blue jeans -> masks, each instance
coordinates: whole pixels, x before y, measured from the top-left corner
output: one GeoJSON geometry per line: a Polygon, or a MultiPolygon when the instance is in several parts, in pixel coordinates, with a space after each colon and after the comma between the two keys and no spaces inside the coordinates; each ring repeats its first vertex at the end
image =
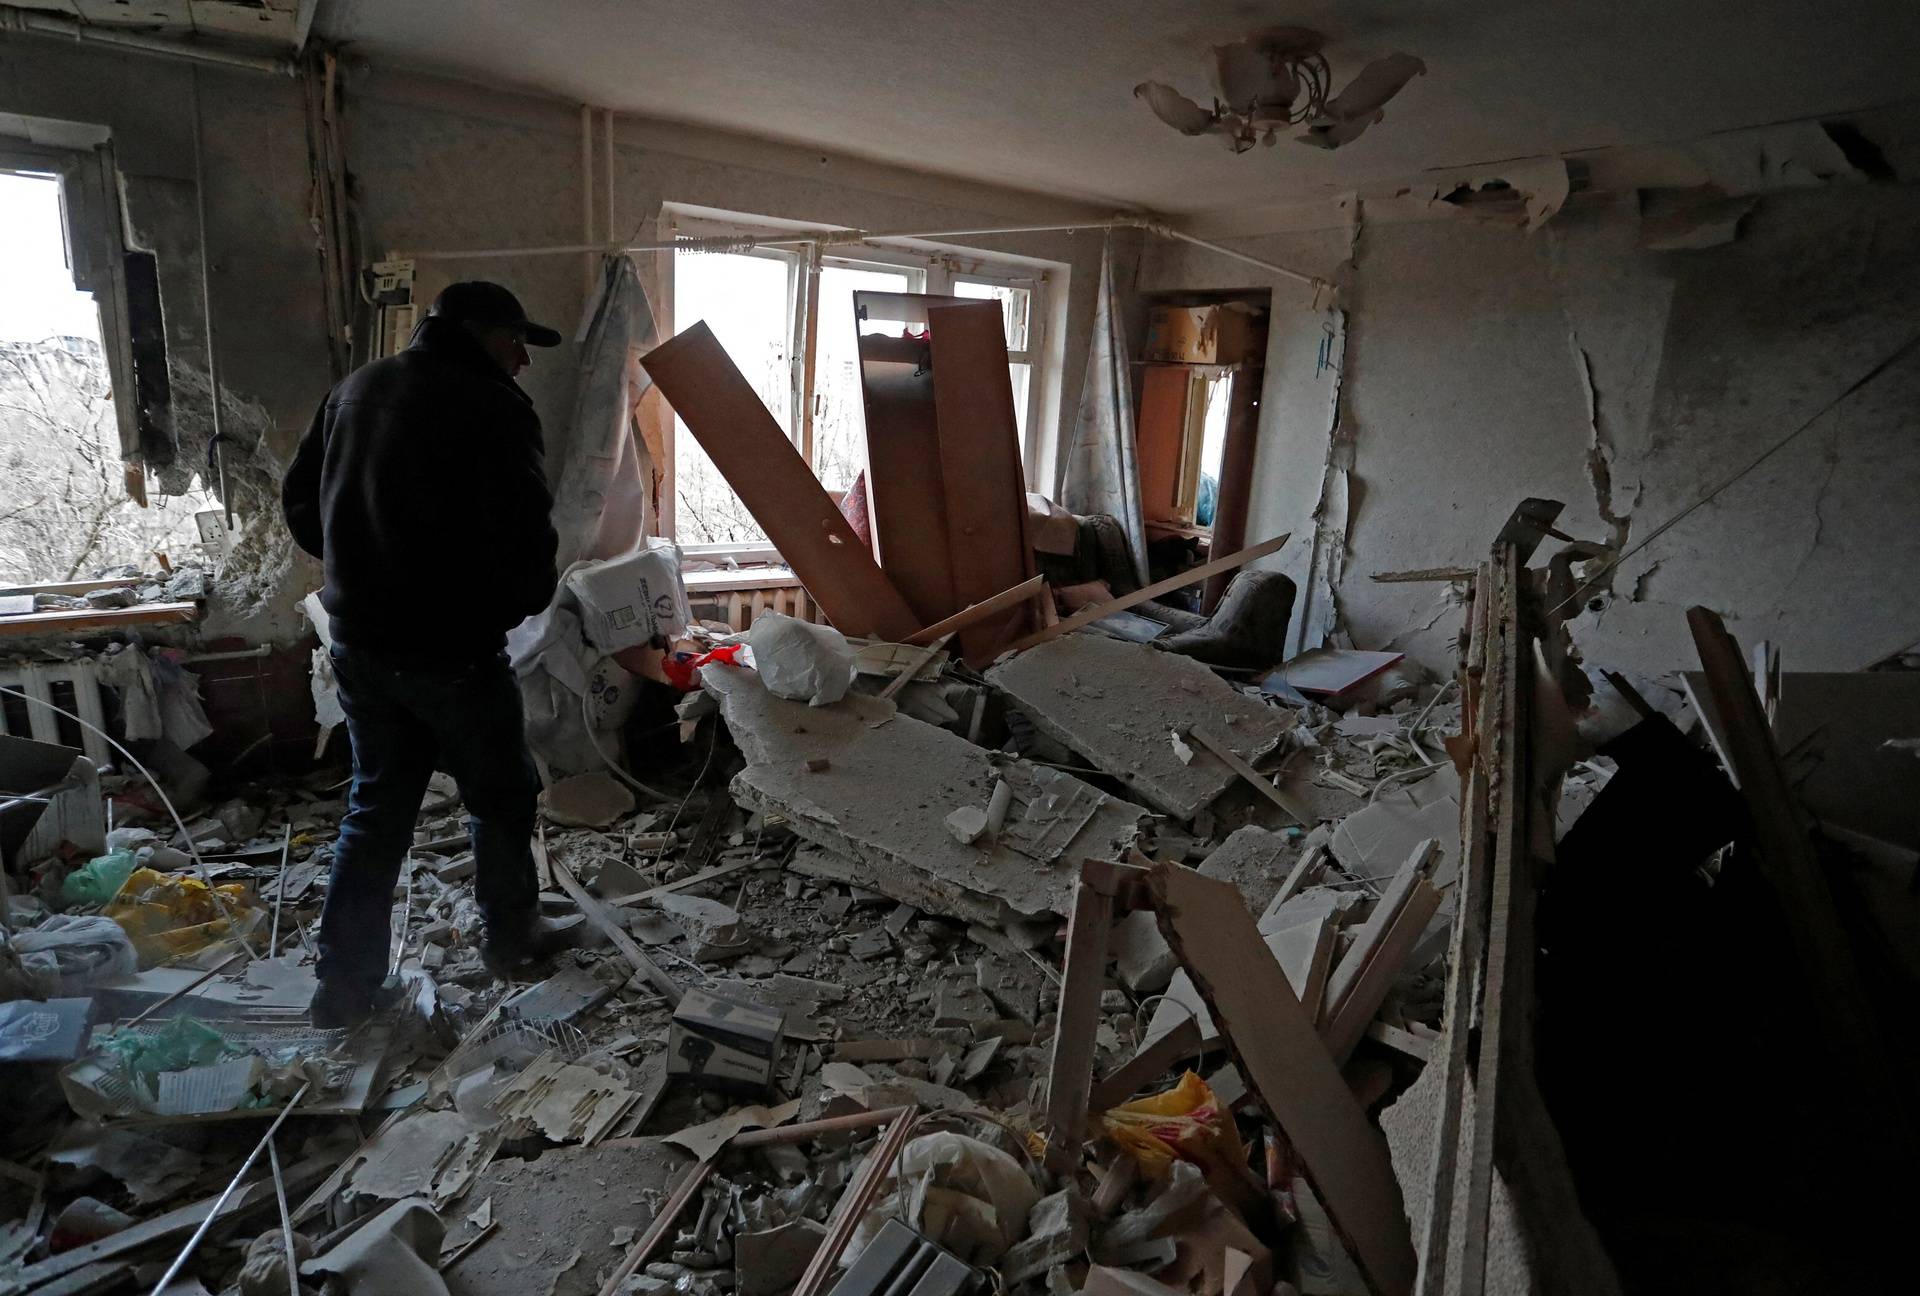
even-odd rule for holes
{"type": "Polygon", "coordinates": [[[475,862],[476,899],[490,939],[510,948],[528,937],[537,914],[538,892],[531,847],[539,780],[525,738],[519,688],[504,655],[447,662],[406,659],[336,645],[331,657],[352,746],[353,776],[348,812],[341,822],[319,934],[319,977],[373,991],[388,971],[394,892],[431,776],[439,768],[453,775],[467,810],[475,862]]]}

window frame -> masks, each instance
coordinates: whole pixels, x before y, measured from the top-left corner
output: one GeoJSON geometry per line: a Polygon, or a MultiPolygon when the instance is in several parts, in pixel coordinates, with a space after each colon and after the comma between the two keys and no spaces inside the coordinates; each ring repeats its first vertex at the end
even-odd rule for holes
{"type": "MultiPolygon", "coordinates": [[[[1050,376],[1043,371],[1052,358],[1046,348],[1046,326],[1050,311],[1051,271],[1023,262],[920,247],[880,247],[863,244],[844,248],[744,248],[736,253],[781,261],[788,266],[789,438],[816,475],[812,404],[818,399],[810,384],[818,346],[816,320],[821,270],[830,267],[910,274],[908,292],[951,296],[954,283],[969,282],[1024,289],[1028,292],[1026,347],[1008,350],[1008,364],[1026,364],[1027,374],[1021,455],[1030,472],[1035,463],[1050,376]]],[[[661,232],[669,237],[793,238],[795,230],[680,212],[670,206],[662,212],[661,232]]],[[[681,545],[684,554],[698,548],[700,558],[713,562],[766,562],[769,547],[764,540],[734,544],[681,545]]],[[[675,464],[668,464],[663,487],[669,498],[677,486],[675,464]]],[[[665,295],[671,307],[670,332],[679,331],[678,304],[671,293],[665,295]]],[[[673,251],[665,253],[669,280],[680,255],[706,255],[673,251]]],[[[677,537],[679,518],[675,509],[671,530],[677,537]]]]}

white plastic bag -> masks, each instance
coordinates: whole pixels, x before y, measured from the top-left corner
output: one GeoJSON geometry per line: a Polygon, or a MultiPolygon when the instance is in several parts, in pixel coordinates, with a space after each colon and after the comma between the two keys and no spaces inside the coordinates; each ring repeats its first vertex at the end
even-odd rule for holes
{"type": "Polygon", "coordinates": [[[45,997],[69,997],[83,995],[105,981],[134,974],[138,969],[138,957],[129,936],[113,919],[97,915],[87,916],[53,915],[36,928],[16,934],[12,944],[24,968],[45,997]]]}
{"type": "Polygon", "coordinates": [[[856,653],[839,631],[776,613],[763,613],[754,619],[747,638],[754,664],[768,690],[780,697],[807,702],[815,707],[832,704],[845,696],[854,678],[856,653]]]}
{"type": "Polygon", "coordinates": [[[1029,1214],[1041,1194],[1024,1168],[1013,1157],[990,1144],[956,1133],[941,1130],[909,1141],[882,1188],[882,1193],[857,1227],[841,1263],[850,1266],[890,1218],[902,1214],[904,1193],[906,1222],[971,1265],[991,1265],[1027,1233],[1029,1214]]]}

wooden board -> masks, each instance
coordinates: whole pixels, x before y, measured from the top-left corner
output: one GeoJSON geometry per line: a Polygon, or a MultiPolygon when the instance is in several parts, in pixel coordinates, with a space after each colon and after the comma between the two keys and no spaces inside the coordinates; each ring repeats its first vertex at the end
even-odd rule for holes
{"type": "Polygon", "coordinates": [[[683,993],[681,987],[655,963],[628,934],[623,924],[609,913],[605,905],[588,894],[564,863],[548,858],[543,825],[539,838],[533,844],[536,860],[547,862],[555,879],[579,907],[589,922],[603,933],[634,968],[673,1006],[677,1006],[683,993]]]}
{"type": "Polygon", "coordinates": [[[703,321],[682,332],[642,358],[641,363],[835,627],[845,634],[899,640],[911,635],[922,624],[899,591],[880,570],[802,458],[703,321]]]}
{"type": "Polygon", "coordinates": [[[1178,589],[1200,583],[1215,575],[1231,571],[1276,552],[1291,538],[1288,532],[1235,553],[1223,556],[1110,601],[1093,605],[1013,644],[1011,651],[1021,651],[1075,630],[1116,612],[1123,611],[1178,589]]]}
{"type": "MultiPolygon", "coordinates": [[[[958,305],[935,305],[928,308],[940,466],[946,505],[947,539],[956,608],[982,602],[1034,575],[1035,561],[1027,530],[1028,515],[1019,430],[1011,388],[1002,312],[998,302],[985,300],[958,305]]],[[[1018,604],[1004,613],[960,631],[960,654],[976,666],[991,660],[1004,645],[1034,624],[1026,606],[1018,604]]]]}
{"type": "Polygon", "coordinates": [[[1810,983],[1816,1004],[1856,1082],[1852,1100],[1867,1106],[1890,1145],[1909,1144],[1913,1137],[1908,1104],[1899,1091],[1857,963],[1830,886],[1814,850],[1740,650],[1717,613],[1695,606],[1687,614],[1731,767],[1753,823],[1759,871],[1786,917],[1799,971],[1810,983]]]}
{"type": "Polygon", "coordinates": [[[1237,888],[1181,867],[1159,866],[1150,872],[1150,885],[1162,931],[1199,989],[1250,1090],[1293,1147],[1302,1170],[1376,1296],[1400,1296],[1413,1288],[1415,1265],[1412,1239],[1383,1138],[1367,1119],[1323,1045],[1313,1021],[1294,994],[1277,962],[1265,954],[1262,940],[1237,888]]]}
{"type": "Polygon", "coordinates": [[[1087,1125],[1100,1006],[1114,912],[1113,898],[1083,879],[1077,888],[1066,940],[1064,982],[1059,993],[1057,1023],[1053,1040],[1045,1111],[1049,1163],[1058,1166],[1076,1166],[1087,1125]]]}
{"type": "Polygon", "coordinates": [[[922,629],[905,642],[912,645],[925,645],[1007,608],[1032,599],[1041,600],[1046,608],[1051,608],[1051,598],[1044,575],[1037,575],[994,596],[968,607],[948,618],[922,629]]]}
{"type": "MultiPolygon", "coordinates": [[[[868,503],[874,554],[886,574],[924,625],[957,612],[963,601],[956,598],[947,535],[947,502],[943,487],[933,377],[928,365],[930,346],[924,341],[876,333],[857,336],[864,417],[868,503]]],[[[872,310],[873,299],[900,295],[854,292],[856,318],[872,310]]]]}
{"type": "Polygon", "coordinates": [[[191,602],[161,602],[114,609],[81,609],[46,611],[0,617],[0,636],[48,635],[102,631],[128,626],[189,623],[199,619],[199,605],[191,602]]]}

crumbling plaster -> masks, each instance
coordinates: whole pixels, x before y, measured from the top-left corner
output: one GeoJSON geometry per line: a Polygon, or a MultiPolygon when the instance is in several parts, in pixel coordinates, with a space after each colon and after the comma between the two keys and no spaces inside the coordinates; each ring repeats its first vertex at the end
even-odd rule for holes
{"type": "MultiPolygon", "coordinates": [[[[1351,448],[1346,571],[1334,585],[1338,627],[1359,647],[1401,647],[1435,669],[1450,670],[1458,623],[1443,585],[1374,583],[1373,572],[1476,563],[1510,508],[1528,494],[1565,500],[1560,528],[1582,538],[1634,542],[1791,431],[1920,330],[1920,256],[1904,233],[1920,215],[1920,192],[1903,184],[1851,184],[1765,195],[1729,245],[1682,252],[1641,251],[1635,197],[1586,195],[1533,234],[1464,215],[1364,227],[1341,285],[1346,338],[1336,423],[1327,416],[1326,377],[1297,362],[1317,325],[1277,291],[1250,534],[1311,530],[1333,425],[1351,448]]],[[[1912,453],[1912,410],[1920,407],[1920,363],[1910,358],[1849,399],[1768,462],[1620,566],[1574,626],[1591,659],[1650,674],[1694,665],[1683,610],[1696,602],[1721,610],[1744,641],[1773,640],[1795,669],[1858,669],[1920,638],[1920,597],[1911,578],[1920,550],[1911,519],[1920,494],[1920,458],[1912,453]]],[[[1141,288],[1248,286],[1256,277],[1204,251],[1157,258],[1151,249],[1142,266],[1141,288]]],[[[1329,234],[1239,240],[1234,245],[1313,271],[1313,241],[1329,234]]],[[[1308,558],[1297,542],[1275,560],[1307,589],[1308,558]]]]}
{"type": "MultiPolygon", "coordinates": [[[[278,519],[276,483],[329,384],[320,267],[309,209],[309,158],[301,88],[290,80],[87,49],[31,37],[0,37],[0,113],[104,125],[110,130],[130,238],[158,255],[181,452],[161,483],[178,490],[204,458],[208,422],[192,128],[195,77],[203,121],[212,300],[233,494],[253,525],[200,637],[230,634],[285,643],[306,632],[296,602],[320,581],[316,565],[293,550],[278,519]]],[[[580,241],[583,215],[578,107],[411,73],[350,66],[346,82],[346,153],[368,256],[399,249],[540,245],[580,241]]],[[[1034,223],[1093,217],[1084,207],[1019,192],[694,128],[622,120],[616,128],[616,233],[648,238],[663,200],[859,228],[1034,223]]],[[[525,381],[546,424],[559,427],[571,414],[577,357],[570,338],[586,303],[582,257],[539,257],[422,264],[419,288],[427,296],[454,277],[497,277],[519,291],[533,314],[561,328],[567,344],[539,357],[525,381]]],[[[965,240],[970,245],[1068,265],[1060,347],[1060,423],[1044,429],[1043,471],[1051,475],[1054,438],[1077,408],[1098,273],[1098,232],[965,240]]]]}

